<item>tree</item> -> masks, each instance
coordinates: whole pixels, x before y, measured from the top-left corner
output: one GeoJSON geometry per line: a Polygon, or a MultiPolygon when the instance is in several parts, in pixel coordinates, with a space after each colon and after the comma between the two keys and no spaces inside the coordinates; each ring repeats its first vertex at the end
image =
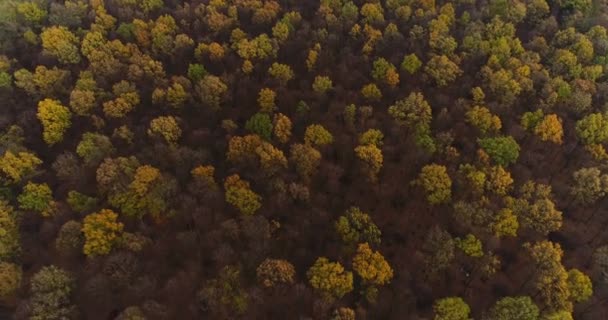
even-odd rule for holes
{"type": "Polygon", "coordinates": [[[558,144],[562,144],[563,140],[563,135],[562,120],[558,116],[554,114],[545,115],[543,119],[534,127],[534,133],[543,141],[547,141],[552,142],[558,144]]]}
{"type": "Polygon", "coordinates": [[[366,283],[373,286],[388,284],[393,276],[393,270],[383,256],[378,252],[371,249],[368,243],[361,243],[358,247],[356,254],[353,259],[353,269],[364,281],[366,283]]]}
{"type": "MultiPolygon", "coordinates": [[[[128,170],[125,178],[130,179],[130,183],[126,186],[124,179],[120,185],[114,186],[108,196],[108,203],[115,207],[119,208],[124,215],[141,218],[148,213],[155,219],[159,221],[175,212],[170,206],[170,201],[175,195],[177,183],[171,176],[162,174],[160,170],[150,165],[142,165],[135,168],[136,169],[123,167],[128,170]]],[[[98,178],[100,172],[98,168],[98,178]]],[[[120,167],[125,164],[119,164],[120,167]]]]}
{"type": "Polygon", "coordinates": [[[454,240],[448,232],[435,225],[428,232],[423,245],[422,249],[425,255],[425,265],[427,269],[433,275],[449,267],[455,256],[454,252],[455,244],[454,240]]]}
{"type": "Polygon", "coordinates": [[[70,190],[68,194],[66,201],[74,211],[81,213],[85,213],[92,210],[97,205],[98,201],[96,198],[88,196],[74,190],[70,190]]]}
{"type": "Polygon", "coordinates": [[[51,188],[46,183],[40,184],[29,182],[24,186],[23,191],[17,198],[20,209],[38,211],[42,216],[49,217],[54,213],[56,205],[53,199],[51,188]]]}
{"type": "Polygon", "coordinates": [[[544,240],[538,242],[524,244],[524,248],[526,248],[531,258],[535,268],[534,279],[535,288],[538,290],[540,299],[549,311],[572,310],[572,304],[569,299],[570,295],[569,287],[567,282],[568,274],[561,263],[563,252],[560,245],[549,241],[544,240]]]}
{"type": "Polygon", "coordinates": [[[64,134],[71,125],[71,114],[68,108],[61,105],[59,101],[50,99],[46,99],[39,102],[37,116],[43,127],[43,139],[47,144],[52,145],[63,140],[64,134]]]}
{"type": "Polygon", "coordinates": [[[434,320],[470,320],[469,316],[470,314],[470,308],[466,302],[462,298],[458,297],[449,297],[437,300],[433,303],[434,320]]]}
{"type": "Polygon", "coordinates": [[[123,231],[124,225],[118,221],[118,215],[110,209],[103,209],[96,213],[90,214],[85,217],[82,232],[84,233],[85,241],[83,251],[87,256],[96,256],[107,255],[117,243],[123,231]]]}
{"type": "Polygon", "coordinates": [[[482,149],[498,164],[502,166],[508,166],[508,165],[516,162],[519,156],[520,147],[512,136],[499,136],[499,137],[487,138],[478,139],[478,142],[482,149]]]}
{"type": "Polygon", "coordinates": [[[588,300],[592,296],[593,292],[593,286],[590,278],[584,273],[577,269],[572,269],[568,271],[568,278],[567,280],[570,293],[570,299],[576,302],[583,302],[588,300]]]}
{"type": "Polygon", "coordinates": [[[319,124],[312,124],[307,127],[304,136],[304,140],[307,145],[318,146],[316,147],[322,146],[333,143],[333,138],[332,134],[321,125],[319,124]]]}
{"type": "Polygon", "coordinates": [[[556,311],[558,312],[548,313],[542,316],[541,320],[574,320],[574,319],[571,312],[567,311],[556,311]]]}
{"type": "Polygon", "coordinates": [[[416,54],[413,53],[405,56],[401,64],[401,70],[403,70],[409,73],[409,74],[413,74],[417,72],[420,68],[422,65],[422,63],[416,55],[416,54]]]}
{"type": "Polygon", "coordinates": [[[502,126],[501,119],[497,116],[492,114],[488,108],[481,106],[475,106],[466,112],[466,121],[470,124],[477,128],[482,134],[491,133],[495,133],[499,132],[502,126]]]}
{"type": "Polygon", "coordinates": [[[226,315],[234,313],[241,314],[246,312],[248,304],[248,295],[241,285],[241,272],[239,268],[235,266],[229,265],[222,268],[217,278],[206,281],[202,289],[197,294],[197,300],[202,307],[211,309],[212,312],[225,315],[219,318],[232,318],[226,315]]]}
{"type": "Polygon", "coordinates": [[[21,266],[12,263],[0,261],[0,299],[5,299],[11,297],[14,293],[14,292],[20,288],[22,279],[22,271],[21,266]]]}
{"type": "Polygon", "coordinates": [[[396,87],[399,83],[399,75],[396,70],[396,67],[385,59],[383,58],[377,58],[373,63],[372,77],[377,81],[386,83],[391,87],[396,87]]]}
{"type": "Polygon", "coordinates": [[[530,297],[526,296],[519,296],[517,297],[505,297],[497,301],[493,307],[489,311],[488,319],[497,320],[538,320],[540,313],[539,308],[534,303],[530,297]]]}
{"type": "Polygon", "coordinates": [[[268,289],[282,285],[289,285],[294,283],[295,273],[295,269],[293,265],[286,260],[278,259],[270,259],[267,258],[257,267],[256,271],[258,282],[268,289]]]}
{"type": "Polygon", "coordinates": [[[256,148],[255,152],[259,159],[259,163],[261,168],[261,171],[269,177],[274,175],[282,169],[287,168],[287,160],[283,153],[280,149],[275,148],[272,144],[264,141],[260,146],[256,148]]]}
{"type": "Polygon", "coordinates": [[[451,190],[452,182],[445,166],[434,164],[423,166],[417,178],[413,183],[422,187],[427,194],[427,201],[433,205],[445,203],[451,200],[451,190]]]}
{"type": "Polygon", "coordinates": [[[48,11],[41,7],[35,2],[22,2],[17,5],[17,13],[27,22],[33,25],[39,25],[44,22],[48,15],[48,11]]]}
{"type": "Polygon", "coordinates": [[[8,149],[1,158],[0,156],[0,171],[9,183],[19,183],[25,178],[30,177],[43,162],[35,155],[28,152],[19,152],[15,154],[8,149]]]}
{"type": "Polygon", "coordinates": [[[211,75],[205,75],[201,81],[199,81],[195,89],[199,96],[203,105],[207,106],[213,110],[219,110],[225,94],[228,89],[227,85],[219,78],[215,76],[211,75]]]}
{"type": "Polygon", "coordinates": [[[483,251],[482,242],[472,234],[467,234],[465,238],[456,238],[455,241],[456,246],[460,249],[467,255],[473,257],[483,257],[483,251]]]}
{"type": "Polygon", "coordinates": [[[377,86],[376,84],[372,83],[366,85],[361,89],[361,93],[364,98],[369,101],[378,101],[382,98],[382,94],[380,90],[377,86]]]}
{"type": "Polygon", "coordinates": [[[253,215],[262,205],[261,203],[262,197],[257,194],[250,189],[249,182],[240,179],[239,175],[235,174],[227,177],[224,183],[226,202],[237,208],[243,215],[253,215]]]}
{"type": "Polygon", "coordinates": [[[360,14],[364,17],[363,21],[367,23],[372,24],[379,25],[384,23],[384,9],[380,3],[365,3],[362,7],[361,5],[360,14]]]}
{"type": "Polygon", "coordinates": [[[427,63],[424,69],[425,73],[431,77],[437,85],[441,87],[446,85],[456,80],[463,72],[456,63],[452,62],[448,57],[444,55],[439,56],[435,54],[427,63]]]}
{"type": "Polygon", "coordinates": [[[75,64],[79,63],[81,59],[78,47],[80,41],[76,36],[65,27],[61,26],[52,26],[52,27],[44,29],[40,36],[42,41],[42,45],[44,52],[57,58],[61,63],[68,64],[75,64]]]}
{"type": "Polygon", "coordinates": [[[273,130],[273,124],[271,119],[269,115],[265,113],[258,112],[251,117],[245,124],[245,128],[253,133],[258,135],[266,140],[270,140],[273,130]]]}
{"type": "Polygon", "coordinates": [[[274,115],[274,119],[273,123],[274,129],[273,133],[275,138],[281,143],[287,143],[291,136],[292,127],[292,123],[290,119],[285,114],[279,113],[274,115]]]}
{"type": "Polygon", "coordinates": [[[588,205],[593,203],[605,196],[608,191],[608,175],[604,174],[596,167],[589,168],[582,168],[573,173],[574,183],[571,188],[571,193],[577,202],[588,205]]]}
{"type": "Polygon", "coordinates": [[[257,160],[256,149],[262,144],[262,140],[259,136],[255,134],[251,134],[243,137],[237,136],[232,137],[229,142],[228,149],[226,156],[228,161],[236,163],[242,163],[244,164],[253,163],[257,160]]]}
{"type": "Polygon", "coordinates": [[[276,93],[272,89],[266,88],[262,88],[264,89],[261,89],[258,96],[258,100],[257,100],[260,107],[260,111],[266,113],[272,113],[276,108],[276,103],[275,101],[276,97],[276,93]]]}
{"type": "Polygon", "coordinates": [[[290,150],[290,160],[295,166],[297,173],[300,175],[301,179],[307,182],[309,181],[316,171],[320,163],[321,159],[321,153],[309,144],[292,144],[290,150]]]}
{"type": "Polygon", "coordinates": [[[325,76],[316,76],[312,85],[312,88],[315,93],[319,94],[323,94],[332,89],[333,85],[332,81],[329,77],[325,76]]]}
{"type": "Polygon", "coordinates": [[[269,75],[277,79],[282,86],[286,86],[289,81],[290,80],[294,77],[294,73],[290,66],[289,65],[277,63],[275,61],[268,70],[269,75]]]}
{"type": "Polygon", "coordinates": [[[507,208],[502,208],[495,217],[492,225],[492,229],[494,233],[497,237],[509,236],[516,237],[519,227],[518,217],[514,214],[512,210],[507,208]]]}
{"type": "Polygon", "coordinates": [[[107,136],[100,134],[89,132],[83,133],[83,135],[81,140],[76,149],[76,153],[84,160],[85,164],[90,165],[96,165],[100,162],[105,158],[111,155],[115,150],[110,140],[107,136]]]}
{"type": "Polygon", "coordinates": [[[89,115],[93,110],[95,108],[96,104],[95,92],[91,90],[87,90],[73,89],[70,95],[70,100],[69,104],[73,112],[78,115],[83,116],[89,115]]]}
{"type": "Polygon", "coordinates": [[[53,265],[49,266],[45,266],[32,276],[30,283],[31,287],[30,311],[29,318],[33,320],[54,319],[68,319],[76,317],[76,307],[71,302],[71,297],[76,285],[76,281],[73,275],[64,270],[53,265]]]}
{"type": "Polygon", "coordinates": [[[363,169],[367,176],[369,180],[373,182],[377,181],[377,177],[381,168],[382,168],[383,158],[382,151],[377,146],[373,144],[367,145],[361,145],[355,148],[355,153],[360,160],[362,161],[363,165],[363,169]]]}
{"type": "Polygon", "coordinates": [[[202,64],[189,64],[187,74],[188,78],[194,83],[199,83],[208,73],[205,68],[202,64]]]}
{"type": "Polygon", "coordinates": [[[368,214],[363,212],[357,207],[350,207],[335,223],[335,227],[336,231],[344,243],[348,245],[353,245],[364,242],[372,244],[379,244],[381,241],[381,232],[368,214]]]}
{"type": "Polygon", "coordinates": [[[376,129],[370,129],[362,133],[359,137],[359,143],[362,145],[372,145],[380,147],[383,143],[382,141],[384,137],[383,133],[380,130],[376,129]]]}
{"type": "Polygon", "coordinates": [[[414,129],[418,127],[429,127],[432,119],[432,112],[431,107],[425,99],[422,93],[418,92],[413,92],[405,99],[396,101],[394,105],[390,106],[388,110],[389,115],[400,125],[404,125],[410,128],[414,129]]]}
{"type": "Polygon", "coordinates": [[[356,319],[356,315],[354,310],[349,308],[343,307],[334,310],[333,316],[330,320],[354,320],[356,319]]]}
{"type": "Polygon", "coordinates": [[[582,119],[576,122],[575,130],[578,137],[584,144],[599,144],[608,141],[608,120],[604,114],[598,113],[594,113],[586,116],[582,119]]]}
{"type": "Polygon", "coordinates": [[[346,294],[353,290],[353,277],[351,272],[345,271],[342,265],[337,262],[330,262],[326,257],[319,257],[307,272],[307,275],[310,285],[316,290],[327,300],[340,299],[346,294]]]}
{"type": "Polygon", "coordinates": [[[20,243],[19,226],[17,220],[16,221],[17,216],[12,207],[5,200],[0,200],[0,259],[3,261],[10,261],[18,255],[20,251],[20,243]]]}
{"type": "Polygon", "coordinates": [[[158,136],[163,138],[168,144],[172,145],[176,145],[178,140],[181,136],[182,131],[178,123],[178,119],[172,116],[161,116],[151,120],[148,131],[148,135],[153,136],[158,136]]]}
{"type": "Polygon", "coordinates": [[[55,247],[60,253],[65,254],[74,254],[82,252],[82,250],[84,243],[84,237],[82,233],[82,224],[74,220],[71,220],[63,224],[55,240],[55,247]]]}

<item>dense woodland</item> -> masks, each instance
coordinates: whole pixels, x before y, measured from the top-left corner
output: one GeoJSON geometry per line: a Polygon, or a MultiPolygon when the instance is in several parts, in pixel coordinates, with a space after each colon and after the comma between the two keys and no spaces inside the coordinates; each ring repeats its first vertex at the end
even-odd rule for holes
{"type": "Polygon", "coordinates": [[[608,312],[608,76],[608,2],[602,0],[25,0],[0,0],[0,319],[331,319],[538,320],[605,319],[608,312]]]}

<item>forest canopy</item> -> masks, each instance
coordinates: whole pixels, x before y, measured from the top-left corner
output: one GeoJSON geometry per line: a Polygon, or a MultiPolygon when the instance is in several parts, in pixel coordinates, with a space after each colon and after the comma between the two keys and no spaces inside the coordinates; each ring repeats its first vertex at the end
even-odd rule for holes
{"type": "Polygon", "coordinates": [[[516,320],[603,319],[608,311],[608,217],[605,211],[608,181],[608,2],[600,0],[39,0],[0,0],[0,318],[22,319],[350,319],[516,320]]]}

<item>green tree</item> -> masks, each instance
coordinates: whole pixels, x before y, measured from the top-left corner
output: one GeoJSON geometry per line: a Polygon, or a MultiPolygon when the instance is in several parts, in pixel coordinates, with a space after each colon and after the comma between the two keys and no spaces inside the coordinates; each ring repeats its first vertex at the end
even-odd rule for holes
{"type": "Polygon", "coordinates": [[[417,72],[420,68],[422,65],[422,61],[415,55],[417,54],[411,53],[413,54],[406,55],[403,60],[401,64],[401,70],[403,70],[409,73],[409,74],[413,74],[417,72]]]}
{"type": "Polygon", "coordinates": [[[22,2],[17,5],[17,13],[27,22],[32,25],[39,25],[44,22],[48,15],[48,11],[43,8],[41,8],[39,4],[35,2],[31,2],[22,2]]]}
{"type": "Polygon", "coordinates": [[[579,139],[585,144],[597,144],[602,143],[608,141],[608,120],[604,114],[598,113],[594,113],[586,116],[582,119],[576,122],[576,133],[579,139]]]}
{"type": "Polygon", "coordinates": [[[52,145],[63,140],[64,134],[71,125],[71,114],[68,108],[61,105],[57,100],[46,99],[39,102],[37,116],[43,127],[43,139],[47,144],[52,145]]]}
{"type": "Polygon", "coordinates": [[[593,292],[593,286],[590,278],[584,273],[577,269],[572,269],[568,271],[568,280],[567,280],[570,293],[570,299],[576,302],[583,302],[588,300],[592,296],[593,292]]]}
{"type": "Polygon", "coordinates": [[[84,160],[85,164],[90,165],[96,165],[100,162],[105,158],[111,155],[115,150],[110,140],[107,136],[100,134],[89,132],[83,133],[83,135],[81,140],[76,149],[76,153],[84,160]]]}
{"type": "Polygon", "coordinates": [[[498,164],[502,166],[507,166],[516,162],[519,156],[520,147],[512,136],[501,136],[497,137],[478,139],[478,143],[487,154],[498,164]]]}
{"type": "Polygon", "coordinates": [[[463,238],[456,238],[455,241],[456,246],[461,250],[467,255],[473,257],[483,257],[483,249],[481,240],[480,240],[472,234],[468,234],[463,238]]]}
{"type": "Polygon", "coordinates": [[[450,177],[447,172],[447,168],[445,166],[434,164],[423,166],[417,178],[413,183],[422,187],[427,194],[427,201],[431,204],[441,204],[450,201],[451,197],[451,190],[452,182],[450,177]]]}
{"type": "Polygon", "coordinates": [[[96,198],[88,196],[74,190],[70,190],[68,194],[66,201],[74,211],[81,213],[85,213],[92,210],[97,205],[98,201],[96,198]]]}
{"type": "Polygon", "coordinates": [[[307,275],[310,285],[322,295],[327,300],[339,299],[353,290],[353,276],[351,272],[345,271],[342,265],[337,262],[330,262],[326,257],[319,257],[307,272],[307,275]]]}
{"type": "Polygon", "coordinates": [[[470,314],[470,308],[466,302],[462,298],[458,297],[449,297],[437,300],[433,303],[434,320],[470,320],[469,316],[470,314]]]}
{"type": "Polygon", "coordinates": [[[46,217],[50,216],[54,213],[56,204],[53,199],[51,188],[46,183],[40,184],[29,182],[24,186],[23,191],[17,198],[20,209],[37,211],[46,217]]]}
{"type": "Polygon", "coordinates": [[[273,130],[273,124],[271,119],[269,115],[265,113],[258,112],[251,117],[245,124],[245,128],[249,131],[260,136],[261,137],[270,141],[273,130]]]}
{"type": "Polygon", "coordinates": [[[535,320],[539,319],[540,310],[535,304],[529,296],[519,296],[517,297],[505,297],[498,300],[489,312],[489,319],[496,320],[535,320]]]}
{"type": "Polygon", "coordinates": [[[368,214],[363,212],[357,207],[350,207],[335,223],[335,227],[336,231],[344,243],[348,245],[353,245],[364,242],[376,245],[381,242],[381,232],[368,214]]]}

